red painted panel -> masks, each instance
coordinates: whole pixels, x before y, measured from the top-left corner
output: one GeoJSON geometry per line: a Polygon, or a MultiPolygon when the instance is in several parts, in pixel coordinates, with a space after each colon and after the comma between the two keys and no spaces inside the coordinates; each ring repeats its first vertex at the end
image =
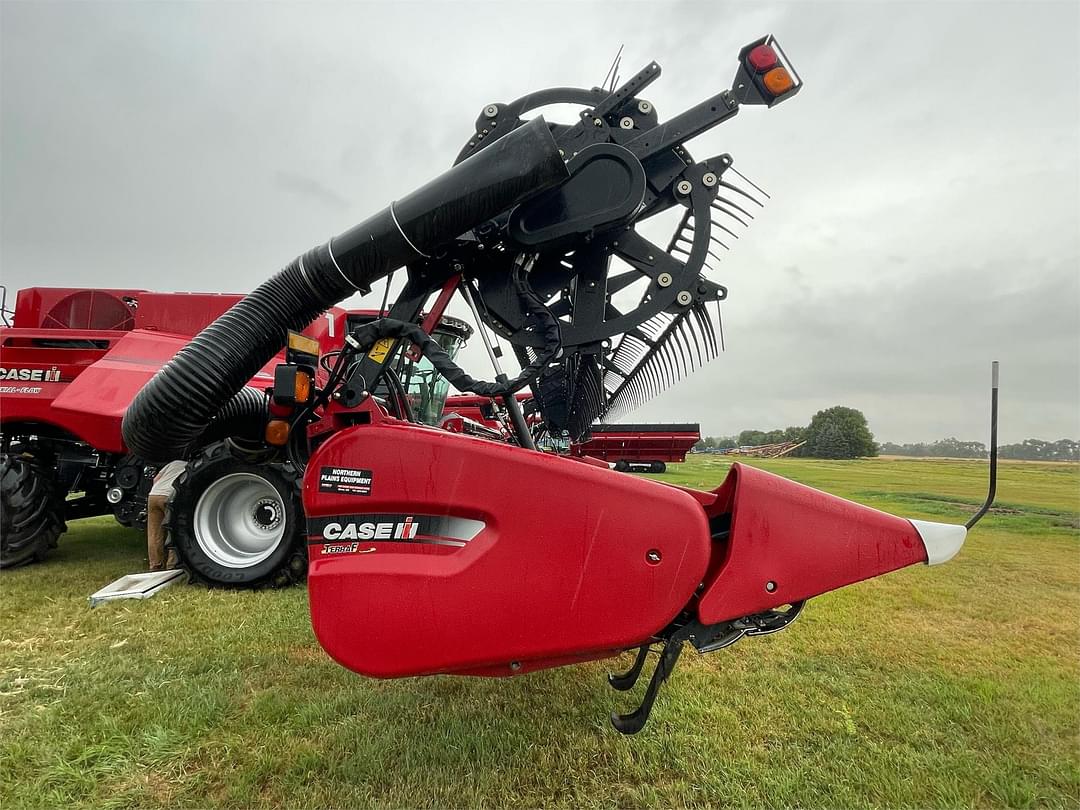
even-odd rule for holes
{"type": "Polygon", "coordinates": [[[507,675],[602,655],[639,644],[668,624],[689,601],[706,570],[711,543],[704,511],[694,498],[677,489],[542,453],[389,420],[381,424],[355,427],[338,433],[318,449],[309,462],[303,495],[311,533],[309,587],[313,627],[321,644],[343,665],[367,675],[386,678],[448,671],[507,675]],[[429,545],[424,538],[466,536],[450,529],[418,537],[416,542],[351,538],[368,533],[387,515],[417,520],[450,516],[483,522],[476,535],[455,545],[429,545]],[[320,491],[322,469],[371,471],[370,495],[320,491]],[[654,548],[661,556],[656,565],[646,558],[654,548]],[[325,531],[339,542],[324,541],[325,531]]]}
{"type": "Polygon", "coordinates": [[[75,328],[92,328],[102,330],[118,328],[115,323],[96,323],[92,312],[97,305],[107,305],[110,298],[120,303],[121,309],[125,307],[124,299],[136,299],[142,294],[141,290],[97,288],[72,288],[33,287],[20,290],[17,295],[13,326],[20,328],[67,328],[73,323],[75,328]],[[65,302],[70,302],[75,297],[81,299],[76,307],[65,306],[65,302]]]}
{"type": "Polygon", "coordinates": [[[69,430],[98,449],[119,453],[125,452],[121,432],[121,420],[126,409],[136,394],[163,365],[188,342],[188,338],[135,330],[124,335],[104,357],[80,373],[53,402],[50,416],[54,421],[67,425],[69,430]]]}
{"type": "Polygon", "coordinates": [[[927,560],[924,544],[909,521],[797,483],[750,466],[735,463],[717,493],[716,503],[705,508],[711,519],[731,512],[731,527],[728,541],[719,541],[698,609],[700,621],[710,624],[758,612],[820,594],[927,560]],[[769,582],[776,583],[775,592],[766,589],[769,582]]]}
{"type": "Polygon", "coordinates": [[[245,296],[238,294],[211,293],[144,292],[139,297],[139,304],[136,313],[136,328],[194,336],[245,296]]]}

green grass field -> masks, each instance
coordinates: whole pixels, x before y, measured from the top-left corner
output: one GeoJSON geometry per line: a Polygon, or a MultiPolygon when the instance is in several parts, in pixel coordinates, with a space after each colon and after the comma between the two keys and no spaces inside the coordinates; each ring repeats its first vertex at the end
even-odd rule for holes
{"type": "MultiPolygon", "coordinates": [[[[686,653],[643,733],[626,739],[609,728],[606,715],[634,699],[605,686],[603,662],[507,680],[433,678],[380,683],[341,670],[320,650],[309,628],[305,590],[242,594],[176,586],[150,600],[87,608],[88,594],[146,563],[143,536],[103,518],[76,523],[47,563],[0,574],[0,806],[272,807],[753,805],[819,807],[1079,806],[1080,795],[1080,466],[1006,462],[1001,471],[998,506],[948,566],[914,568],[815,599],[790,630],[704,657],[686,653]]],[[[986,469],[977,462],[913,460],[815,461],[793,459],[761,463],[775,472],[904,516],[962,522],[981,499],[986,469]]],[[[728,467],[719,457],[697,456],[660,478],[698,486],[717,486],[728,467]]]]}

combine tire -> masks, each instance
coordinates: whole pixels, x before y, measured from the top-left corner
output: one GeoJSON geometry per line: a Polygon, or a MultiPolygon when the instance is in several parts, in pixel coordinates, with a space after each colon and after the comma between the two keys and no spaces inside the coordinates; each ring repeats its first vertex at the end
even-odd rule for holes
{"type": "Polygon", "coordinates": [[[169,545],[173,548],[192,581],[215,587],[242,588],[283,587],[304,580],[307,569],[304,515],[300,498],[299,476],[291,464],[254,463],[236,456],[225,442],[219,442],[206,448],[192,460],[178,479],[166,515],[169,545]]]}
{"type": "Polygon", "coordinates": [[[649,472],[655,474],[660,474],[666,472],[666,463],[662,461],[652,461],[649,466],[649,472]]]}
{"type": "Polygon", "coordinates": [[[64,519],[64,499],[58,495],[46,471],[37,460],[29,455],[0,455],[0,568],[10,568],[41,560],[49,550],[57,546],[58,538],[67,528],[64,519]]]}

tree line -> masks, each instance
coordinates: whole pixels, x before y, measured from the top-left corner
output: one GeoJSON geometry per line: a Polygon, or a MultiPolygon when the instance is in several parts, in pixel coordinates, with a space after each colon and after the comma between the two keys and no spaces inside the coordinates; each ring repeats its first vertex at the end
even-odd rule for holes
{"type": "MultiPolygon", "coordinates": [[[[988,448],[981,442],[962,441],[955,438],[947,438],[931,443],[910,443],[900,444],[885,442],[880,445],[880,453],[888,455],[965,458],[988,458],[988,448]]],[[[1001,445],[998,452],[999,457],[1004,459],[1058,461],[1080,461],[1080,441],[1069,439],[1061,439],[1054,442],[1031,438],[1018,443],[1001,445]]]]}
{"type": "MultiPolygon", "coordinates": [[[[839,459],[877,456],[878,454],[927,457],[972,458],[988,458],[988,449],[982,442],[964,441],[952,437],[929,443],[876,443],[865,417],[859,410],[842,406],[836,406],[817,412],[806,427],[795,426],[767,431],[754,429],[744,430],[736,435],[702,438],[693,448],[698,451],[721,450],[787,442],[806,442],[788,455],[802,457],[839,459]]],[[[999,446],[999,458],[1006,459],[1050,461],[1080,461],[1080,441],[1065,438],[1052,442],[1038,439],[1027,439],[1022,442],[999,446]]]]}

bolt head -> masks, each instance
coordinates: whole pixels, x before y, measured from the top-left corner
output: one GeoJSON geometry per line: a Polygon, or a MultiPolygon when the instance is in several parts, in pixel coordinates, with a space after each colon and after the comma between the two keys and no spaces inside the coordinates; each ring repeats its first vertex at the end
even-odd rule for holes
{"type": "Polygon", "coordinates": [[[624,116],[626,117],[621,118],[619,124],[622,129],[633,129],[634,125],[634,122],[632,118],[628,116],[624,116]]]}
{"type": "Polygon", "coordinates": [[[662,557],[661,552],[657,549],[650,549],[646,554],[646,560],[649,564],[653,565],[660,564],[662,557]]]}
{"type": "Polygon", "coordinates": [[[498,107],[494,104],[490,104],[484,108],[484,115],[490,118],[494,118],[498,112],[498,107]]]}
{"type": "Polygon", "coordinates": [[[601,118],[597,117],[592,120],[594,121],[593,122],[594,126],[599,127],[603,126],[603,121],[601,118]]]}
{"type": "Polygon", "coordinates": [[[666,272],[660,274],[657,278],[658,284],[662,287],[666,287],[670,286],[673,280],[671,275],[666,272]]]}
{"type": "Polygon", "coordinates": [[[646,114],[650,113],[652,109],[652,105],[647,101],[641,100],[638,104],[638,109],[642,114],[646,114]]]}
{"type": "Polygon", "coordinates": [[[678,293],[677,300],[679,304],[685,306],[690,304],[692,300],[692,297],[690,293],[684,290],[678,293]]]}
{"type": "Polygon", "coordinates": [[[765,587],[767,592],[772,593],[777,590],[777,583],[771,580],[766,583],[765,587]]]}
{"type": "Polygon", "coordinates": [[[702,180],[703,184],[707,187],[711,187],[715,186],[718,180],[717,174],[710,172],[704,174],[702,180]]]}
{"type": "Polygon", "coordinates": [[[692,189],[692,184],[686,180],[682,180],[677,183],[676,187],[676,191],[682,195],[686,195],[690,193],[692,189]]]}

